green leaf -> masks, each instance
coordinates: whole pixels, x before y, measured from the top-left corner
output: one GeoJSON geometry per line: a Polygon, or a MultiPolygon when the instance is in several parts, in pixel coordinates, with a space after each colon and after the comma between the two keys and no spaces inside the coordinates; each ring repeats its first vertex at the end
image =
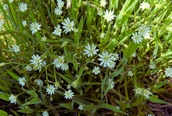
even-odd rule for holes
{"type": "Polygon", "coordinates": [[[121,67],[121,68],[117,70],[110,74],[110,78],[111,76],[112,78],[117,77],[120,73],[121,75],[122,70],[123,72],[123,67],[121,67]]]}
{"type": "Polygon", "coordinates": [[[21,105],[20,108],[22,110],[16,110],[19,112],[29,114],[29,113],[33,113],[35,111],[28,106],[21,105]]]}
{"type": "Polygon", "coordinates": [[[77,56],[73,56],[73,62],[72,62],[75,70],[78,71],[78,63],[76,57],[77,56]]]}
{"type": "Polygon", "coordinates": [[[166,104],[170,104],[170,103],[165,101],[158,98],[158,96],[153,95],[149,97],[151,98],[148,100],[154,103],[159,103],[166,104]]]}
{"type": "Polygon", "coordinates": [[[70,103],[64,103],[58,104],[61,106],[68,109],[72,110],[73,109],[71,105],[71,101],[70,103]]]}
{"type": "Polygon", "coordinates": [[[116,108],[116,107],[109,104],[104,103],[99,106],[97,107],[102,108],[108,109],[115,112],[127,115],[128,114],[124,112],[116,108]]]}
{"type": "Polygon", "coordinates": [[[69,84],[73,83],[72,82],[70,79],[63,75],[57,72],[57,74],[69,84]]]}
{"type": "Polygon", "coordinates": [[[128,45],[128,47],[124,52],[125,59],[126,58],[128,58],[136,51],[140,44],[136,44],[132,42],[128,45]]]}
{"type": "Polygon", "coordinates": [[[32,96],[33,97],[34,97],[38,98],[38,94],[33,90],[29,91],[26,92],[26,93],[32,96]]]}
{"type": "Polygon", "coordinates": [[[9,101],[9,97],[10,95],[3,92],[0,92],[0,99],[7,101],[9,101]]]}
{"type": "Polygon", "coordinates": [[[16,80],[18,80],[19,76],[18,76],[14,73],[9,70],[7,70],[7,72],[10,76],[16,80]]]}
{"type": "Polygon", "coordinates": [[[21,105],[25,105],[23,106],[34,104],[38,104],[42,103],[41,98],[40,100],[37,96],[37,98],[33,98],[33,99],[21,105]]]}
{"type": "Polygon", "coordinates": [[[0,110],[0,116],[8,116],[8,113],[2,110],[0,110]]]}
{"type": "Polygon", "coordinates": [[[168,80],[166,80],[155,84],[154,85],[152,89],[156,90],[160,88],[164,85],[168,83],[168,80]]]}
{"type": "Polygon", "coordinates": [[[104,96],[105,86],[107,78],[107,75],[103,80],[101,84],[101,98],[102,100],[104,96]]]}

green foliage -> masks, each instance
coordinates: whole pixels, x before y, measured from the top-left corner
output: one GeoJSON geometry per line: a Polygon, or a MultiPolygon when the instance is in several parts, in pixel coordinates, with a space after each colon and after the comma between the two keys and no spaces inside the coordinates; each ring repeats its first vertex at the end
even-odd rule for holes
{"type": "Polygon", "coordinates": [[[142,7],[144,0],[106,0],[103,7],[103,0],[67,0],[62,2],[61,0],[26,0],[22,2],[28,4],[26,9],[20,7],[21,0],[4,0],[0,2],[0,95],[0,100],[3,104],[0,108],[0,113],[2,116],[13,115],[17,116],[24,115],[35,115],[40,116],[43,112],[47,111],[51,116],[55,115],[89,115],[93,116],[106,115],[147,115],[151,113],[164,114],[163,112],[150,111],[154,105],[151,104],[161,105],[165,104],[166,106],[171,105],[170,99],[172,96],[171,91],[172,83],[171,85],[172,70],[171,65],[172,47],[171,43],[172,31],[172,26],[171,22],[172,18],[172,2],[169,0],[147,0],[148,6],[142,7]],[[134,33],[138,33],[139,37],[134,37],[134,33]],[[143,25],[145,30],[139,30],[143,25]],[[139,40],[142,37],[142,41],[134,42],[139,40]],[[147,31],[145,34],[140,31],[147,31]],[[58,6],[61,2],[62,7],[58,6]],[[33,23],[37,23],[36,27],[33,23]]]}

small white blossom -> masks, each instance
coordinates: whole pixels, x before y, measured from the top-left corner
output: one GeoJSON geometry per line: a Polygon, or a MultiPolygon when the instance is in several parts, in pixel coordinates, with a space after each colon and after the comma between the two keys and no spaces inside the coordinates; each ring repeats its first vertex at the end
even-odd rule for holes
{"type": "Polygon", "coordinates": [[[104,67],[112,67],[110,63],[114,63],[112,62],[116,60],[115,59],[112,53],[109,54],[108,52],[102,52],[102,54],[98,54],[99,57],[101,57],[97,59],[102,62],[99,64],[104,67]]]}
{"type": "Polygon", "coordinates": [[[115,57],[115,61],[117,61],[119,58],[119,54],[118,53],[114,53],[113,56],[115,57]]]}
{"type": "Polygon", "coordinates": [[[57,25],[57,27],[53,27],[56,29],[52,32],[54,35],[61,36],[62,29],[61,29],[60,25],[57,25]]]}
{"type": "Polygon", "coordinates": [[[47,111],[43,111],[42,114],[42,116],[49,116],[49,113],[47,111]]]}
{"type": "Polygon", "coordinates": [[[105,33],[101,33],[100,36],[101,40],[102,39],[105,37],[105,33]]]}
{"type": "Polygon", "coordinates": [[[64,63],[64,56],[58,56],[58,58],[56,58],[53,62],[53,64],[57,67],[55,68],[60,68],[64,63]]]}
{"type": "Polygon", "coordinates": [[[114,11],[110,11],[106,10],[103,16],[107,22],[109,22],[113,20],[115,18],[114,11]]]}
{"type": "Polygon", "coordinates": [[[107,81],[108,85],[108,87],[109,89],[113,89],[115,85],[115,83],[112,79],[108,79],[108,83],[107,81]]]}
{"type": "Polygon", "coordinates": [[[67,63],[63,63],[65,64],[61,65],[61,69],[62,71],[66,71],[70,68],[69,67],[67,63]]]}
{"type": "Polygon", "coordinates": [[[32,35],[33,34],[38,31],[42,29],[41,28],[42,25],[36,22],[30,24],[30,30],[32,31],[32,35]]]}
{"type": "Polygon", "coordinates": [[[71,89],[71,85],[69,83],[67,86],[67,89],[71,89]]]}
{"type": "Polygon", "coordinates": [[[10,102],[11,103],[12,103],[16,104],[17,98],[17,96],[16,96],[12,94],[11,94],[9,98],[10,102]]]}
{"type": "Polygon", "coordinates": [[[4,10],[7,10],[8,9],[8,5],[6,4],[4,4],[3,7],[4,10]]]}
{"type": "Polygon", "coordinates": [[[142,2],[140,5],[140,9],[143,10],[147,9],[150,10],[150,4],[147,2],[142,2]]]}
{"type": "Polygon", "coordinates": [[[19,77],[18,81],[21,86],[25,86],[26,81],[25,77],[21,77],[23,78],[19,77]]]}
{"type": "Polygon", "coordinates": [[[141,25],[138,29],[138,33],[139,33],[144,37],[148,38],[149,37],[150,39],[150,27],[145,25],[141,25]]]}
{"type": "Polygon", "coordinates": [[[102,9],[98,9],[97,15],[102,16],[103,14],[103,10],[102,9]]]}
{"type": "Polygon", "coordinates": [[[132,71],[128,71],[127,75],[131,77],[134,75],[132,71]]]}
{"type": "Polygon", "coordinates": [[[63,28],[65,33],[67,34],[69,32],[74,31],[74,21],[71,21],[71,23],[69,18],[67,18],[63,20],[65,21],[63,22],[62,23],[63,27],[61,28],[63,28]]]}
{"type": "Polygon", "coordinates": [[[11,3],[15,0],[9,0],[10,4],[11,3]]]}
{"type": "Polygon", "coordinates": [[[135,52],[130,56],[132,57],[136,57],[137,55],[137,53],[135,52]]]}
{"type": "Polygon", "coordinates": [[[27,9],[27,4],[23,2],[19,4],[19,9],[21,12],[25,12],[27,9]]]}
{"type": "Polygon", "coordinates": [[[16,53],[20,51],[20,47],[18,45],[14,44],[15,45],[12,45],[11,51],[15,52],[16,53]]]}
{"type": "Polygon", "coordinates": [[[23,26],[25,27],[27,24],[26,20],[23,20],[22,23],[23,26]]]}
{"type": "Polygon", "coordinates": [[[170,77],[172,78],[172,68],[171,67],[167,67],[165,70],[165,76],[170,77]]]}
{"type": "Polygon", "coordinates": [[[54,11],[54,13],[58,16],[60,16],[62,14],[62,10],[57,7],[56,7],[54,11]]]}
{"type": "Polygon", "coordinates": [[[150,69],[155,69],[156,67],[155,63],[151,63],[149,66],[150,69]]]}
{"type": "Polygon", "coordinates": [[[57,0],[58,6],[59,10],[60,9],[64,6],[64,2],[61,0],[57,0]]]}
{"type": "Polygon", "coordinates": [[[45,42],[47,38],[44,36],[41,38],[42,39],[40,40],[45,42]]]}
{"type": "Polygon", "coordinates": [[[46,92],[50,95],[55,94],[55,90],[56,90],[55,86],[50,84],[51,85],[48,85],[47,89],[46,87],[46,92]]]}
{"type": "Polygon", "coordinates": [[[46,63],[46,62],[42,60],[40,56],[37,54],[36,55],[32,55],[32,60],[30,60],[30,62],[33,66],[33,69],[36,70],[41,70],[44,65],[45,67],[46,63]]]}
{"type": "Polygon", "coordinates": [[[142,43],[143,38],[140,36],[142,35],[136,32],[134,33],[133,33],[131,38],[135,44],[136,42],[138,45],[141,41],[142,43]]]}
{"type": "Polygon", "coordinates": [[[36,82],[38,86],[42,86],[43,85],[43,81],[40,79],[39,78],[36,82]]]}
{"type": "Polygon", "coordinates": [[[74,91],[73,93],[72,90],[69,89],[67,92],[66,90],[64,94],[65,98],[66,99],[72,99],[74,95],[74,91]]]}
{"type": "Polygon", "coordinates": [[[91,56],[96,55],[99,50],[100,49],[96,49],[97,46],[93,44],[89,45],[91,44],[88,44],[85,46],[84,53],[85,54],[89,57],[93,57],[91,56]]]}
{"type": "Polygon", "coordinates": [[[0,31],[2,29],[4,24],[4,20],[2,19],[0,19],[0,31]]]}
{"type": "Polygon", "coordinates": [[[95,65],[92,71],[92,74],[93,72],[96,76],[97,75],[101,72],[100,67],[96,66],[95,65]]]}
{"type": "Polygon", "coordinates": [[[138,95],[142,95],[143,91],[143,89],[141,88],[136,88],[135,90],[135,94],[138,95]]]}
{"type": "Polygon", "coordinates": [[[83,110],[83,108],[84,110],[83,105],[79,105],[78,109],[81,110],[83,110]]]}
{"type": "Polygon", "coordinates": [[[100,0],[100,6],[105,7],[106,3],[107,4],[106,0],[100,0]]]}
{"type": "Polygon", "coordinates": [[[26,71],[32,71],[32,67],[29,65],[28,65],[25,67],[26,71]]]}
{"type": "Polygon", "coordinates": [[[146,99],[150,99],[148,98],[152,95],[152,91],[151,93],[148,89],[144,89],[143,91],[143,95],[146,99]]]}
{"type": "Polygon", "coordinates": [[[71,4],[72,0],[67,0],[66,9],[71,8],[71,4]]]}

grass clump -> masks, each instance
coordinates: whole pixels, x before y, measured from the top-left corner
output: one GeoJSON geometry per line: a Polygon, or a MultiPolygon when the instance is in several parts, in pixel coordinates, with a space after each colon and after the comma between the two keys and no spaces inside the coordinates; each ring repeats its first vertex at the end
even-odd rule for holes
{"type": "Polygon", "coordinates": [[[149,0],[145,1],[141,0],[83,0],[69,0],[65,1],[61,0],[28,0],[24,1],[16,0],[3,0],[0,5],[1,12],[3,17],[0,20],[0,68],[0,98],[1,108],[0,112],[6,115],[27,115],[43,116],[78,115],[93,115],[97,116],[102,115],[140,115],[167,115],[171,114],[171,79],[172,75],[171,60],[171,48],[172,26],[171,22],[172,18],[171,7],[172,4],[170,0],[149,0]]]}

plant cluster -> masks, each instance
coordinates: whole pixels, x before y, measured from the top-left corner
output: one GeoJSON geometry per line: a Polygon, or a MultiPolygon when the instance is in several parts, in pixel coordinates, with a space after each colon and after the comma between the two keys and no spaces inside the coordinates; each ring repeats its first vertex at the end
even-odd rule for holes
{"type": "Polygon", "coordinates": [[[140,115],[146,115],[150,116],[154,114],[166,115],[172,112],[167,107],[171,106],[170,96],[172,97],[171,91],[172,83],[171,85],[172,72],[171,63],[172,47],[171,43],[172,31],[172,4],[170,0],[77,0],[23,0],[3,0],[0,4],[0,8],[3,16],[0,20],[0,98],[3,105],[0,108],[0,113],[6,116],[9,114],[18,115],[52,116],[69,115],[140,115]],[[154,104],[165,106],[163,110],[154,109],[154,104]]]}

